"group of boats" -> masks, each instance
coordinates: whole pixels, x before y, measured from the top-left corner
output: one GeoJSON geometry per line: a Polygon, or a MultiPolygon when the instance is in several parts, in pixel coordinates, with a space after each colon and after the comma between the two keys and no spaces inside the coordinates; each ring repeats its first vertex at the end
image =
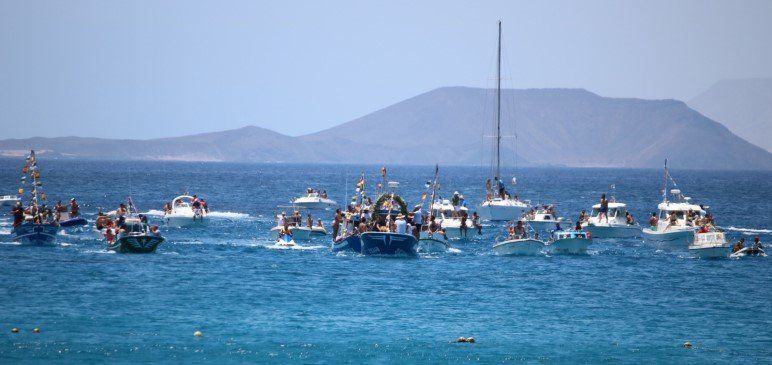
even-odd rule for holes
{"type": "MultiPolygon", "coordinates": [[[[12,235],[15,242],[31,245],[54,245],[61,231],[70,230],[82,232],[89,224],[87,219],[80,215],[79,208],[75,199],[71,199],[69,209],[58,203],[52,208],[47,205],[48,199],[43,189],[42,173],[34,150],[26,158],[22,169],[21,186],[16,195],[8,195],[0,197],[0,206],[11,207],[14,218],[12,235]],[[26,199],[27,205],[22,204],[26,199]]],[[[119,208],[107,213],[99,212],[93,230],[98,237],[104,240],[107,249],[123,253],[152,253],[166,240],[160,233],[157,226],[148,225],[147,215],[139,214],[132,200],[128,196],[128,204],[121,204],[119,208]]],[[[181,227],[201,226],[206,224],[208,220],[205,202],[189,195],[175,197],[165,208],[163,219],[168,226],[181,227]]]]}
{"type": "MultiPolygon", "coordinates": [[[[331,210],[340,206],[323,190],[308,188],[305,195],[291,200],[290,213],[282,212],[276,215],[276,245],[291,247],[315,238],[332,235],[332,252],[351,251],[367,255],[416,255],[420,252],[438,252],[451,250],[451,240],[462,240],[481,231],[483,220],[495,225],[507,221],[506,236],[496,238],[491,250],[498,255],[585,254],[593,239],[641,237],[649,242],[684,245],[698,257],[727,257],[730,249],[725,233],[716,227],[706,207],[694,203],[678,189],[668,171],[666,160],[662,202],[650,219],[648,227],[642,228],[632,217],[625,203],[603,196],[600,202],[592,206],[590,214],[582,213],[575,225],[559,216],[555,205],[534,205],[507,190],[501,171],[501,25],[499,21],[497,70],[495,102],[495,139],[491,177],[485,181],[486,197],[470,215],[463,195],[457,191],[448,197],[440,194],[439,167],[435,168],[434,179],[428,182],[420,203],[410,208],[397,192],[400,183],[388,179],[385,167],[381,169],[381,182],[376,185],[374,200],[366,194],[364,173],[360,178],[354,195],[342,210],[337,208],[330,233],[320,219],[315,221],[309,212],[304,220],[301,211],[331,210]],[[671,181],[674,189],[667,189],[671,181]]],[[[27,244],[52,244],[62,229],[81,229],[89,223],[80,216],[73,198],[69,214],[57,204],[55,213],[45,206],[46,198],[35,152],[31,151],[22,170],[21,187],[16,195],[0,196],[0,206],[14,206],[14,240],[27,244]]],[[[139,213],[129,196],[129,204],[107,214],[99,213],[95,227],[97,235],[105,240],[106,247],[117,252],[136,253],[154,252],[165,240],[157,226],[149,226],[147,217],[139,213]]],[[[203,199],[185,194],[174,198],[164,208],[163,222],[168,226],[185,227],[206,226],[209,220],[207,204],[203,199]]],[[[760,245],[738,249],[732,255],[766,255],[760,245]]],[[[513,187],[518,181],[512,178],[513,187]]]]}

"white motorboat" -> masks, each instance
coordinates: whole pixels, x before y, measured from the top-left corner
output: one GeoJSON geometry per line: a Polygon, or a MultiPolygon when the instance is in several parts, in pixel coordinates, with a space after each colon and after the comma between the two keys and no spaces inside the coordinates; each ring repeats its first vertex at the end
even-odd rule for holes
{"type": "Polygon", "coordinates": [[[700,258],[725,258],[729,256],[730,252],[730,245],[726,240],[724,232],[718,231],[714,231],[712,232],[700,232],[694,233],[694,239],[692,244],[688,246],[689,252],[700,258]]]}
{"type": "MultiPolygon", "coordinates": [[[[495,168],[492,182],[489,178],[486,182],[486,199],[476,209],[482,220],[495,221],[510,221],[519,217],[529,206],[527,201],[521,201],[517,195],[512,195],[508,193],[502,180],[500,168],[501,162],[501,49],[501,23],[499,20],[498,27],[497,73],[495,128],[495,149],[493,153],[493,160],[495,160],[495,168]]],[[[514,186],[516,183],[516,179],[512,178],[514,186]]]]}
{"type": "MultiPolygon", "coordinates": [[[[282,214],[276,216],[277,221],[277,225],[270,230],[273,231],[280,231],[286,223],[292,234],[293,241],[303,241],[310,240],[313,234],[318,234],[318,231],[315,233],[313,228],[302,225],[302,216],[297,214],[289,216],[285,216],[282,214]]],[[[327,234],[325,230],[323,234],[327,234]]]]}
{"type": "Polygon", "coordinates": [[[551,241],[546,245],[549,251],[554,254],[586,254],[588,247],[592,242],[592,240],[585,231],[567,230],[562,230],[560,231],[555,231],[551,241]]]}
{"type": "Polygon", "coordinates": [[[675,187],[675,183],[669,173],[666,159],[664,172],[663,200],[658,206],[659,211],[657,217],[650,222],[655,224],[652,224],[647,228],[642,229],[642,233],[645,240],[656,243],[663,243],[681,245],[687,245],[692,243],[694,239],[694,234],[698,227],[694,223],[694,221],[703,217],[706,213],[702,206],[691,203],[691,198],[687,197],[679,189],[674,188],[669,191],[673,197],[673,201],[669,200],[668,195],[668,182],[672,180],[675,187]]]}
{"type": "Polygon", "coordinates": [[[471,230],[473,232],[471,218],[468,217],[468,210],[466,207],[453,205],[449,199],[441,199],[432,204],[433,215],[439,219],[441,228],[445,229],[447,238],[454,239],[466,238],[471,230]],[[463,233],[462,226],[462,215],[467,214],[466,227],[466,234],[463,233]]]}
{"type": "Polygon", "coordinates": [[[730,257],[733,258],[738,258],[747,256],[751,256],[766,257],[767,255],[763,249],[762,248],[754,247],[750,246],[752,247],[745,247],[738,251],[731,254],[730,257]]]}
{"type": "Polygon", "coordinates": [[[450,247],[447,237],[446,239],[442,234],[438,233],[431,234],[426,231],[421,233],[420,238],[418,241],[417,251],[423,253],[432,253],[447,252],[450,247]]]}
{"type": "Polygon", "coordinates": [[[166,212],[165,213],[163,218],[167,225],[174,227],[189,227],[206,225],[209,220],[206,209],[200,206],[200,204],[195,204],[194,197],[186,195],[182,195],[173,199],[171,206],[171,210],[166,212]]]}
{"type": "Polygon", "coordinates": [[[328,198],[326,192],[321,192],[317,190],[309,188],[307,192],[306,196],[300,197],[293,201],[293,205],[304,209],[313,210],[322,210],[331,208],[337,206],[337,202],[333,200],[328,198]]]}
{"type": "Polygon", "coordinates": [[[535,231],[548,232],[558,228],[558,224],[563,222],[563,218],[557,217],[554,208],[539,208],[524,215],[521,219],[534,229],[535,231]]]}
{"type": "Polygon", "coordinates": [[[17,203],[20,202],[20,198],[18,196],[12,195],[3,195],[5,196],[0,196],[0,206],[13,206],[17,203]]]}
{"type": "Polygon", "coordinates": [[[633,224],[628,224],[626,218],[627,208],[626,204],[614,201],[613,198],[608,204],[608,210],[605,216],[601,218],[600,211],[600,204],[593,205],[591,214],[587,222],[582,222],[582,227],[589,232],[593,238],[632,238],[641,236],[641,227],[637,223],[633,224]]]}
{"type": "Polygon", "coordinates": [[[529,256],[542,254],[545,248],[545,242],[531,238],[520,238],[518,239],[511,239],[498,243],[493,246],[493,252],[497,255],[514,255],[529,256]]]}

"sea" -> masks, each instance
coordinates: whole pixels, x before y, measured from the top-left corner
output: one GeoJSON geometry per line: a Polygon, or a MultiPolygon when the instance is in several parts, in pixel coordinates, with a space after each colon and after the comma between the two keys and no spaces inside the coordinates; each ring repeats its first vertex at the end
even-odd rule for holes
{"type": "MultiPolygon", "coordinates": [[[[244,363],[361,364],[520,363],[772,363],[772,257],[703,260],[692,257],[685,247],[662,247],[639,239],[595,240],[586,256],[548,255],[532,257],[493,256],[491,246],[506,233],[504,225],[485,224],[482,235],[452,242],[451,252],[404,257],[375,257],[331,252],[329,235],[291,248],[275,246],[274,218],[309,187],[325,190],[340,203],[348,201],[361,174],[370,193],[380,179],[380,166],[55,160],[42,158],[39,163],[49,203],[77,198],[86,217],[92,219],[99,210],[113,210],[130,195],[137,207],[159,225],[167,241],[153,254],[139,255],[110,253],[91,230],[62,232],[55,247],[20,246],[11,240],[11,218],[7,211],[0,214],[0,363],[244,363]],[[213,218],[207,227],[184,229],[164,227],[160,215],[164,203],[186,192],[206,198],[213,218]],[[456,343],[458,337],[475,337],[475,343],[456,343]]],[[[662,169],[582,169],[576,168],[504,168],[506,181],[517,175],[516,193],[539,204],[557,204],[558,214],[571,221],[615,187],[615,195],[643,223],[661,200],[662,169]]],[[[678,188],[711,211],[732,241],[758,236],[772,248],[772,172],[672,170],[678,188]]],[[[483,199],[489,168],[440,166],[441,195],[462,192],[471,210],[483,199]]],[[[400,182],[398,193],[411,205],[418,203],[434,173],[434,166],[387,166],[388,179],[400,182]]],[[[0,159],[0,195],[14,193],[19,187],[22,159],[0,159]]],[[[333,211],[311,212],[329,226],[333,211]]]]}

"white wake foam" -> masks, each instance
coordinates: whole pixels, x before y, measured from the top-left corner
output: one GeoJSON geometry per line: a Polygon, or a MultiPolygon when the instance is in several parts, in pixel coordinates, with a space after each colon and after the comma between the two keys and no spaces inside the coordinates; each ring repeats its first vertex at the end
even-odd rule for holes
{"type": "MultiPolygon", "coordinates": [[[[208,217],[213,218],[219,218],[236,220],[239,219],[246,219],[250,217],[250,215],[245,213],[232,212],[224,211],[226,212],[216,211],[212,211],[207,214],[208,217]]],[[[164,216],[164,211],[151,209],[146,212],[142,213],[142,214],[150,216],[164,216]]]]}
{"type": "Polygon", "coordinates": [[[730,226],[723,229],[730,231],[735,231],[744,233],[749,234],[768,234],[772,233],[772,230],[766,229],[760,229],[746,228],[730,226]]]}

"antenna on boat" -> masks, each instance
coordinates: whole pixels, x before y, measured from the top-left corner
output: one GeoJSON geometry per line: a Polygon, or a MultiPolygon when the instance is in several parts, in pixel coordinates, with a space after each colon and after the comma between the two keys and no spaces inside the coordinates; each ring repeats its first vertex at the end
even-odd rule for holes
{"type": "Polygon", "coordinates": [[[664,164],[664,170],[663,189],[663,202],[667,202],[667,190],[668,174],[669,176],[667,165],[668,160],[666,157],[664,164]]]}

